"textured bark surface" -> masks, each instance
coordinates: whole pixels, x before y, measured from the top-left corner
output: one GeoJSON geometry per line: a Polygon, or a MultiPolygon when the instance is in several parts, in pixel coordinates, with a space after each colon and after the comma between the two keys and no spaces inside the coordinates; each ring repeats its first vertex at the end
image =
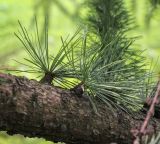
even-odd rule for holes
{"type": "MultiPolygon", "coordinates": [[[[59,141],[64,142],[70,144],[108,144],[112,142],[116,142],[119,144],[128,144],[132,142],[132,137],[130,132],[131,128],[132,128],[141,124],[143,120],[143,116],[136,117],[136,119],[125,113],[121,111],[117,111],[114,115],[105,105],[98,105],[98,109],[99,115],[96,115],[93,110],[88,99],[84,97],[79,98],[68,90],[58,88],[45,84],[41,84],[34,80],[28,80],[27,78],[14,76],[0,73],[0,130],[6,130],[10,134],[21,134],[25,136],[34,137],[41,137],[55,142],[59,141]]],[[[157,121],[152,121],[149,127],[159,130],[160,126],[159,126],[157,121]]]]}

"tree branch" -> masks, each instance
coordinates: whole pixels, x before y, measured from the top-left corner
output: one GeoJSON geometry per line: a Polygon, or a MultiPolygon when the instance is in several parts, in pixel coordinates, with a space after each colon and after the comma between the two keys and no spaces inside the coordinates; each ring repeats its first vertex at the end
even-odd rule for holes
{"type": "MultiPolygon", "coordinates": [[[[143,117],[137,114],[136,119],[119,110],[114,113],[105,105],[97,103],[97,108],[100,115],[96,115],[93,110],[88,99],[85,97],[78,97],[68,90],[62,89],[45,84],[41,84],[34,80],[29,80],[24,77],[18,77],[10,75],[0,73],[0,130],[6,130],[10,134],[21,134],[25,136],[34,137],[41,137],[55,142],[59,141],[64,142],[70,144],[92,144],[98,144],[96,143],[107,144],[113,142],[127,144],[132,142],[132,136],[130,132],[131,128],[134,127],[138,123],[143,123],[143,117]]],[[[157,126],[158,131],[160,128],[157,121],[151,121],[150,126],[154,128],[155,123],[157,126]]]]}

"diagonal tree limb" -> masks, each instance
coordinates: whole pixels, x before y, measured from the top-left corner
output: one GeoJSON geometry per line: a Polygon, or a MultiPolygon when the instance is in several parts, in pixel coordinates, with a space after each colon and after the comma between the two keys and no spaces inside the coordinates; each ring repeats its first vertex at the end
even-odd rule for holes
{"type": "MultiPolygon", "coordinates": [[[[45,84],[41,84],[34,80],[28,80],[27,78],[14,76],[0,73],[0,130],[6,130],[10,134],[21,134],[25,136],[34,137],[42,137],[48,140],[57,142],[59,141],[71,144],[108,144],[112,142],[116,142],[119,144],[128,144],[132,142],[132,136],[130,132],[130,129],[140,122],[143,123],[142,119],[138,119],[139,116],[137,115],[136,119],[119,110],[113,114],[107,106],[102,104],[97,104],[99,115],[96,115],[93,110],[88,99],[84,97],[80,98],[74,95],[68,90],[62,89],[45,84]]],[[[152,124],[157,124],[157,130],[160,130],[159,122],[151,121],[150,126],[153,127],[152,124]]]]}

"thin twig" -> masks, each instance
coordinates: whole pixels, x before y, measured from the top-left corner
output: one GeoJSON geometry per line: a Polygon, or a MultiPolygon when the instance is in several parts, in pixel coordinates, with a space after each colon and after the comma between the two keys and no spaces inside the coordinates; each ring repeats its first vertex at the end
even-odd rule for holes
{"type": "Polygon", "coordinates": [[[155,106],[159,101],[158,100],[159,95],[160,97],[159,93],[160,95],[160,81],[158,81],[158,84],[156,92],[151,104],[148,113],[147,111],[147,115],[138,133],[134,141],[133,140],[133,144],[139,144],[139,141],[142,136],[146,134],[147,128],[147,126],[151,118],[154,114],[154,110],[155,106]]]}

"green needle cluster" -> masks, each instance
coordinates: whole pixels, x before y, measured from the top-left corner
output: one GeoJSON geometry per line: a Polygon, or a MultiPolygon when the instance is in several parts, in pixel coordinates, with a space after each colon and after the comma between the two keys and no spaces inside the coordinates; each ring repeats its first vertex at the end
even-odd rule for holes
{"type": "MultiPolygon", "coordinates": [[[[146,76],[144,72],[140,72],[135,75],[136,72],[138,72],[136,68],[136,62],[134,65],[129,63],[125,56],[123,59],[118,57],[113,61],[108,60],[112,58],[107,56],[108,62],[102,65],[102,57],[104,52],[102,48],[105,44],[101,44],[95,40],[91,39],[93,34],[89,32],[86,28],[84,30],[78,29],[72,37],[65,39],[61,38],[62,46],[56,55],[49,54],[48,43],[48,34],[47,27],[44,35],[45,39],[44,45],[40,43],[37,25],[36,23],[36,35],[37,43],[34,43],[31,39],[25,27],[24,27],[19,23],[21,30],[17,36],[24,46],[26,50],[30,57],[24,59],[31,64],[26,65],[31,69],[26,72],[41,73],[43,76],[39,82],[51,84],[57,83],[63,87],[70,88],[78,88],[77,85],[83,86],[84,89],[82,95],[87,96],[91,103],[95,111],[97,111],[96,104],[97,100],[107,104],[113,111],[115,108],[122,109],[127,112],[130,107],[136,109],[140,107],[142,90],[145,88],[145,80],[146,76]]],[[[114,39],[109,44],[105,45],[106,49],[116,42],[114,39]]]]}
{"type": "MultiPolygon", "coordinates": [[[[66,54],[71,50],[69,49],[68,48],[66,52],[66,48],[70,45],[74,46],[75,45],[77,40],[75,40],[75,39],[79,32],[79,30],[77,30],[73,36],[64,40],[61,37],[62,44],[61,48],[59,50],[56,54],[51,54],[49,53],[48,42],[48,25],[46,22],[45,28],[44,35],[43,33],[44,40],[42,41],[41,42],[38,27],[37,20],[35,20],[35,24],[36,34],[34,38],[31,34],[30,35],[24,26],[19,22],[20,30],[19,32],[15,34],[19,40],[20,40],[29,56],[29,58],[23,58],[30,64],[25,64],[25,65],[30,68],[26,71],[28,72],[41,74],[42,78],[41,78],[40,82],[45,83],[52,84],[53,79],[55,83],[60,84],[66,87],[68,87],[74,85],[65,78],[67,78],[72,76],[73,70],[69,68],[69,63],[65,61],[66,57],[66,54]],[[62,84],[65,83],[65,85],[62,84]]],[[[17,70],[20,71],[22,70],[17,70]]]]}
{"type": "Polygon", "coordinates": [[[48,23],[45,24],[45,31],[43,35],[44,39],[44,43],[40,42],[37,20],[36,23],[36,31],[35,42],[32,37],[19,21],[21,31],[16,35],[20,41],[21,41],[30,57],[26,59],[30,64],[28,65],[31,70],[27,70],[30,72],[41,73],[43,76],[39,82],[53,84],[57,83],[63,87],[70,88],[70,90],[81,97],[86,96],[90,101],[95,112],[97,112],[97,102],[105,104],[113,110],[120,109],[127,112],[141,108],[141,103],[146,95],[145,91],[150,84],[146,85],[149,75],[145,67],[145,59],[142,55],[142,51],[133,49],[132,44],[135,38],[127,38],[126,34],[131,27],[132,21],[121,0],[88,0],[89,2],[92,13],[89,18],[88,22],[89,28],[79,28],[72,36],[65,39],[61,38],[62,45],[57,54],[49,53],[48,42],[48,23]]]}
{"type": "MultiPolygon", "coordinates": [[[[91,40],[90,41],[91,34],[85,29],[81,35],[81,39],[78,45],[78,48],[74,47],[70,52],[71,53],[66,53],[67,58],[70,65],[75,72],[74,78],[79,80],[82,87],[82,84],[84,89],[84,94],[88,97],[95,111],[97,111],[96,104],[97,101],[101,101],[107,105],[113,110],[117,108],[128,112],[130,108],[138,109],[141,107],[142,95],[143,91],[145,88],[145,81],[148,73],[135,74],[136,72],[135,65],[129,64],[127,63],[128,59],[121,59],[120,60],[118,56],[114,61],[110,61],[102,65],[102,58],[103,50],[101,49],[103,45],[91,40]]],[[[115,42],[114,38],[113,41],[109,44],[104,47],[107,49],[113,43],[115,42]]],[[[70,50],[65,50],[68,51],[70,50]]]]}

